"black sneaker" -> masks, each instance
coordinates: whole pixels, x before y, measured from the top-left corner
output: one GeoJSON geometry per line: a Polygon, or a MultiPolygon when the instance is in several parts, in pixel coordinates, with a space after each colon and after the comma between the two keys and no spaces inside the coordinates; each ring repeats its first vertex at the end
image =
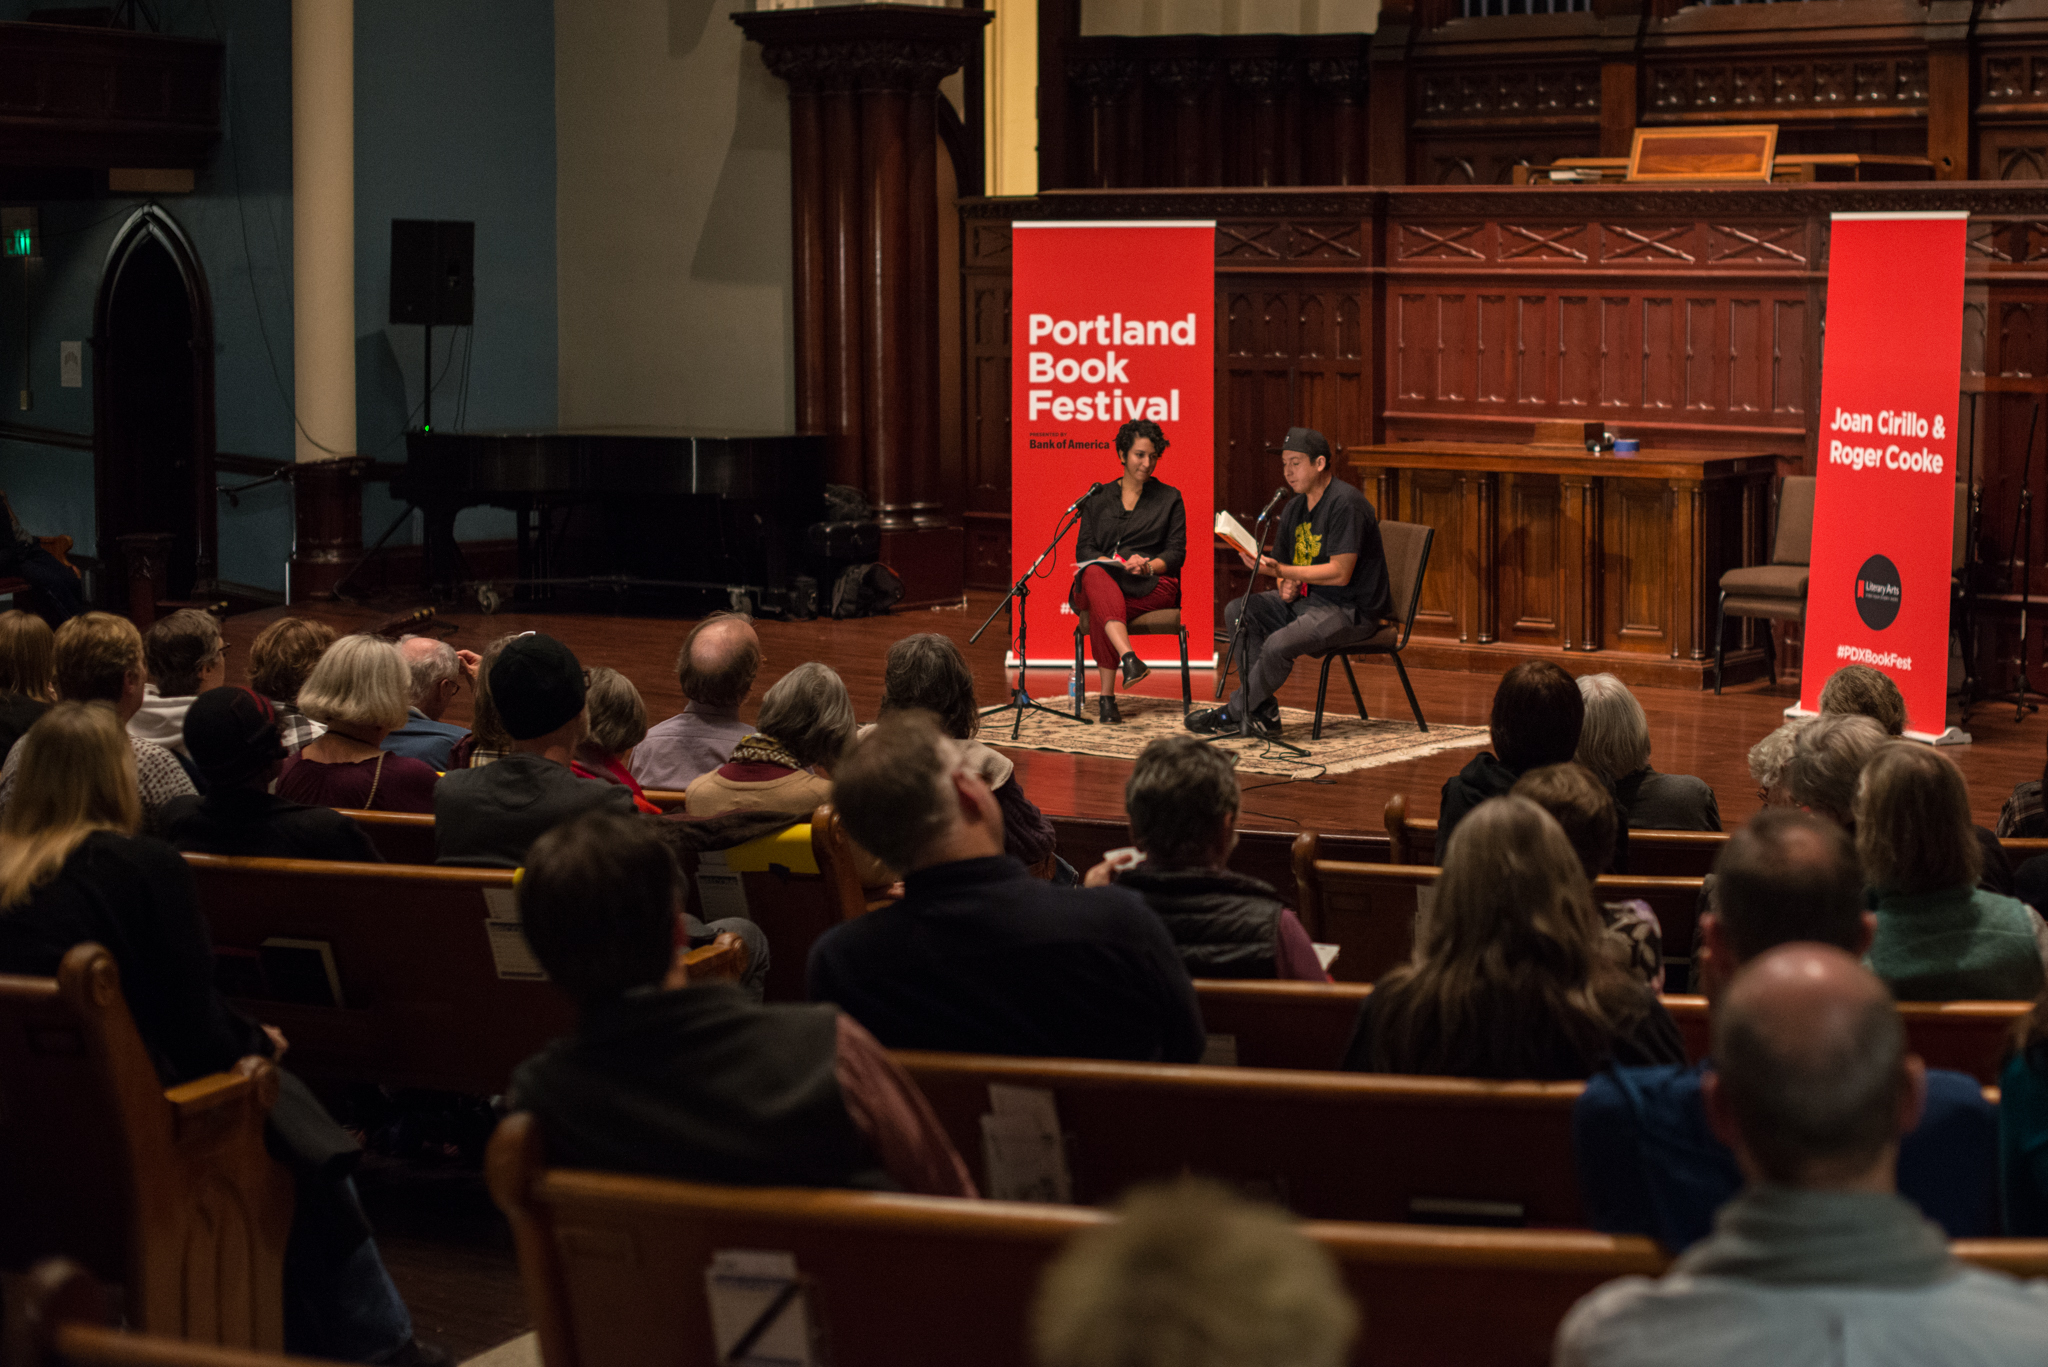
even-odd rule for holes
{"type": "Polygon", "coordinates": [[[1123,721],[1116,697],[1110,694],[1099,694],[1098,699],[1098,714],[1100,722],[1106,724],[1118,724],[1123,721]]]}
{"type": "Polygon", "coordinates": [[[1282,734],[1283,726],[1278,705],[1270,700],[1266,704],[1251,714],[1252,733],[1268,739],[1278,738],[1282,734]]]}
{"type": "Polygon", "coordinates": [[[1183,719],[1186,729],[1199,734],[1220,734],[1238,731],[1238,719],[1230,713],[1226,706],[1192,711],[1183,719]]]}
{"type": "Polygon", "coordinates": [[[1122,679],[1124,686],[1128,688],[1148,676],[1150,672],[1149,666],[1132,652],[1125,652],[1121,658],[1122,679]]]}

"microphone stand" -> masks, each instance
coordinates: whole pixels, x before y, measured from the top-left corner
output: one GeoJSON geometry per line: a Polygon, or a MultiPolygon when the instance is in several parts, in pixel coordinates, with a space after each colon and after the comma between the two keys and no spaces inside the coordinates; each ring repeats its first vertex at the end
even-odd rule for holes
{"type": "Polygon", "coordinates": [[[1090,720],[1036,702],[1028,694],[1027,677],[1028,667],[1027,640],[1029,583],[1043,563],[1059,545],[1069,530],[1078,525],[1082,506],[1101,488],[1099,484],[1066,510],[1050,542],[1011,587],[1005,597],[970,637],[970,645],[975,644],[1002,611],[1013,603],[1012,620],[1016,638],[1017,675],[1007,703],[983,709],[979,715],[984,717],[1014,709],[1012,740],[1018,739],[1024,714],[1028,711],[1035,711],[1069,722],[1091,726],[1090,720]]]}
{"type": "Polygon", "coordinates": [[[2033,408],[2023,460],[2010,556],[2018,562],[2021,577],[2019,599],[2019,634],[2015,662],[2017,672],[2014,696],[2016,723],[2038,705],[2030,701],[2026,669],[2028,622],[2031,578],[2031,471],[2035,433],[2040,415],[2041,401],[2037,398],[2033,408]]]}
{"type": "MultiPolygon", "coordinates": [[[[1256,525],[1259,535],[1259,557],[1253,567],[1244,602],[1228,648],[1228,657],[1236,663],[1241,684],[1248,697],[1240,719],[1239,731],[1233,736],[1226,733],[1209,737],[1211,742],[1224,739],[1257,739],[1250,728],[1249,663],[1243,653],[1244,639],[1261,565],[1267,557],[1269,546],[1269,522],[1277,531],[1277,520],[1269,513],[1260,518],[1256,525]]],[[[1299,757],[1306,758],[1309,754],[1305,748],[1279,737],[1272,737],[1267,743],[1281,746],[1299,757]]]]}

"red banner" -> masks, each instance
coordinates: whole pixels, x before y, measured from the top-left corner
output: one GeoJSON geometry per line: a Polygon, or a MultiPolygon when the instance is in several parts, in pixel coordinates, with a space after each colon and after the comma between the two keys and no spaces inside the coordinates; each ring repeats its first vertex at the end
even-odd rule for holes
{"type": "MultiPolygon", "coordinates": [[[[1191,658],[1204,663],[1213,658],[1214,353],[1214,225],[1210,222],[1116,223],[1019,223],[1013,229],[1011,375],[1012,576],[1021,577],[1044,550],[1069,506],[1095,482],[1114,482],[1124,473],[1113,444],[1120,425],[1135,418],[1157,422],[1169,443],[1152,476],[1181,493],[1188,523],[1188,558],[1180,576],[1182,620],[1189,625],[1191,658]]],[[[1031,664],[1071,664],[1076,620],[1067,604],[1075,567],[1075,535],[1070,531],[1030,584],[1028,642],[1031,664]]],[[[1170,636],[1135,636],[1132,647],[1149,662],[1178,662],[1178,642],[1170,636]]]]}
{"type": "Polygon", "coordinates": [[[1906,699],[1909,732],[1929,741],[1944,733],[1950,611],[1966,214],[1835,214],[1832,221],[1814,518],[1804,638],[1801,707],[1816,710],[1820,688],[1844,664],[1868,664],[1894,679],[1906,699]]]}

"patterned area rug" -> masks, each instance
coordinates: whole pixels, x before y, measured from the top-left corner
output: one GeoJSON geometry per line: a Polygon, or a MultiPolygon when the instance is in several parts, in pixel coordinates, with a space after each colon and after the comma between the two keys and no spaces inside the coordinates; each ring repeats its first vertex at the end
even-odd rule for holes
{"type": "MultiPolygon", "coordinates": [[[[1490,740],[1487,727],[1434,725],[1424,734],[1409,720],[1378,719],[1367,721],[1328,710],[1321,740],[1311,741],[1312,711],[1282,707],[1285,738],[1309,751],[1304,759],[1260,739],[1230,739],[1219,743],[1237,755],[1239,771],[1305,777],[1346,772],[1401,762],[1452,749],[1483,746],[1490,740]]],[[[1184,731],[1178,699],[1121,696],[1122,725],[1080,725],[1036,713],[1027,713],[1018,740],[1010,740],[1010,715],[988,717],[978,738],[993,746],[1102,756],[1133,760],[1150,740],[1184,731]]],[[[1087,712],[1092,721],[1096,703],[1090,698],[1087,712]]]]}

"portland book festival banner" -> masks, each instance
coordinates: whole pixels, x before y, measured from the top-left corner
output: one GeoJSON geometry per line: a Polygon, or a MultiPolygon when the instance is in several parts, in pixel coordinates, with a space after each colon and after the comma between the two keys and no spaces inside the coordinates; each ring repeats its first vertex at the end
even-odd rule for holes
{"type": "Polygon", "coordinates": [[[1956,428],[1962,321],[1966,213],[1931,213],[1836,213],[1832,218],[1813,533],[1804,632],[1801,710],[1817,710],[1819,693],[1831,673],[1848,664],[1870,665],[1893,679],[1905,697],[1908,734],[1927,741],[1965,739],[1960,732],[1944,735],[1957,457],[1956,428]]]}
{"type": "MultiPolygon", "coordinates": [[[[1169,443],[1152,476],[1179,493],[1185,505],[1189,554],[1180,578],[1182,620],[1189,625],[1191,659],[1204,664],[1213,658],[1214,336],[1214,222],[1021,222],[1013,225],[1011,422],[1012,578],[1022,577],[1038,558],[1073,504],[1100,482],[1095,498],[1114,499],[1123,470],[1114,444],[1118,429],[1133,419],[1157,423],[1169,443]]],[[[1030,583],[1028,633],[1030,664],[1072,666],[1076,617],[1068,604],[1075,571],[1075,533],[1070,530],[1030,583]]],[[[1134,635],[1133,650],[1153,665],[1180,660],[1176,637],[1134,635]]]]}

